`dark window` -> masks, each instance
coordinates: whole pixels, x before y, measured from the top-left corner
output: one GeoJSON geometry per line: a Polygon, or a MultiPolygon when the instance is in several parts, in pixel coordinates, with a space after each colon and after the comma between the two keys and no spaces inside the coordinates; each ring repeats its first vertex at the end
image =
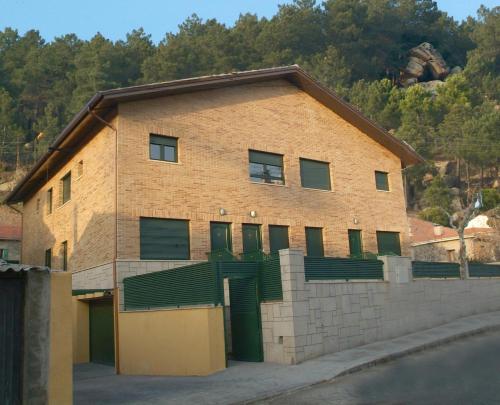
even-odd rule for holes
{"type": "Polygon", "coordinates": [[[174,162],[178,161],[178,138],[150,134],[150,159],[155,160],[174,162]]]}
{"type": "Polygon", "coordinates": [[[269,225],[269,234],[270,252],[275,253],[280,250],[289,248],[289,239],[288,226],[269,225]]]}
{"type": "Polygon", "coordinates": [[[77,175],[79,179],[83,174],[83,160],[82,160],[78,162],[77,171],[77,175]]]}
{"type": "Polygon", "coordinates": [[[8,249],[0,249],[0,258],[4,260],[8,260],[8,249]]]}
{"type": "Polygon", "coordinates": [[[52,213],[53,207],[53,188],[50,188],[47,192],[47,213],[50,214],[52,213]]]}
{"type": "Polygon", "coordinates": [[[283,155],[256,151],[249,150],[249,170],[251,181],[276,184],[284,185],[283,159],[283,155]]]}
{"type": "Polygon", "coordinates": [[[376,231],[377,238],[378,252],[381,255],[396,255],[401,256],[400,236],[398,232],[392,232],[376,231]]]}
{"type": "Polygon", "coordinates": [[[187,220],[148,218],[140,218],[140,258],[146,260],[186,260],[190,258],[189,224],[187,220]]]}
{"type": "Polygon", "coordinates": [[[261,226],[253,224],[242,224],[243,242],[243,252],[246,253],[261,251],[262,249],[261,226]]]}
{"type": "Polygon", "coordinates": [[[362,244],[361,231],[359,230],[353,230],[351,228],[348,232],[349,248],[351,257],[358,257],[358,258],[362,257],[362,244]]]}
{"type": "Polygon", "coordinates": [[[71,172],[68,172],[61,180],[62,190],[62,194],[61,192],[62,198],[62,205],[71,199],[71,172]]]}
{"type": "Polygon", "coordinates": [[[324,255],[323,237],[322,232],[322,228],[307,227],[305,228],[306,242],[306,246],[307,256],[323,257],[324,255]]]}
{"type": "Polygon", "coordinates": [[[231,227],[231,223],[211,222],[210,225],[211,247],[211,252],[218,252],[227,251],[231,252],[232,250],[231,227]]]}
{"type": "Polygon", "coordinates": [[[67,271],[68,269],[68,246],[67,241],[63,241],[65,242],[62,242],[62,263],[63,271],[67,271]]]}
{"type": "Polygon", "coordinates": [[[52,249],[48,248],[50,249],[46,249],[45,254],[45,266],[49,267],[49,268],[51,267],[52,255],[52,249]]]}
{"type": "Polygon", "coordinates": [[[331,190],[329,163],[305,159],[300,158],[300,165],[301,183],[302,187],[309,188],[327,190],[331,190]]]}
{"type": "Polygon", "coordinates": [[[378,190],[389,191],[388,173],[379,171],[375,171],[376,189],[378,190]]]}

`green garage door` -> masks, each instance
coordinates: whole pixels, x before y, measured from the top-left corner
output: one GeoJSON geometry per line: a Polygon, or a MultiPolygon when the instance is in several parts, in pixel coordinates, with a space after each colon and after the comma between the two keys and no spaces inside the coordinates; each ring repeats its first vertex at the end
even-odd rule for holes
{"type": "Polygon", "coordinates": [[[90,361],[92,362],[110,365],[114,365],[114,331],[113,308],[113,304],[112,300],[102,300],[100,301],[90,302],[89,307],[90,350],[90,361]]]}

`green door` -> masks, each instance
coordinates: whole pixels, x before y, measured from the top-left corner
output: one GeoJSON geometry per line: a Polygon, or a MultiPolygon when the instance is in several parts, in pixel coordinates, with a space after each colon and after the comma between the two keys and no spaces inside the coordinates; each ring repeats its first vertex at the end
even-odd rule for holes
{"type": "Polygon", "coordinates": [[[235,360],[254,362],[259,362],[263,361],[263,351],[262,344],[261,323],[259,305],[257,297],[257,279],[253,277],[251,278],[237,278],[229,280],[230,308],[231,323],[232,343],[232,353],[235,360]]]}
{"type": "Polygon", "coordinates": [[[350,251],[350,256],[356,258],[361,258],[362,256],[362,250],[361,231],[359,230],[348,230],[349,247],[350,251]]]}
{"type": "Polygon", "coordinates": [[[110,300],[103,300],[101,301],[90,302],[89,307],[89,321],[90,343],[90,362],[112,365],[114,365],[114,329],[113,306],[113,302],[110,300]]]}
{"type": "Polygon", "coordinates": [[[229,223],[210,222],[211,247],[211,252],[221,251],[225,250],[232,251],[231,230],[229,223]]]}
{"type": "Polygon", "coordinates": [[[244,253],[247,253],[261,251],[262,249],[261,226],[253,224],[242,224],[243,242],[243,249],[244,253]]]}

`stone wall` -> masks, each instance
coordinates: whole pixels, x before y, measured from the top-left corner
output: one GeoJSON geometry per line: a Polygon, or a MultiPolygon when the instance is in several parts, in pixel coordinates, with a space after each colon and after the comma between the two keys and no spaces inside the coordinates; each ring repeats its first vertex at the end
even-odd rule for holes
{"type": "Polygon", "coordinates": [[[303,255],[299,250],[280,251],[283,286],[283,303],[263,304],[262,309],[265,360],[290,364],[296,363],[325,354],[399,336],[440,325],[461,317],[500,309],[500,278],[457,280],[411,280],[411,259],[403,257],[384,257],[384,281],[356,282],[330,281],[305,281],[303,255]]]}

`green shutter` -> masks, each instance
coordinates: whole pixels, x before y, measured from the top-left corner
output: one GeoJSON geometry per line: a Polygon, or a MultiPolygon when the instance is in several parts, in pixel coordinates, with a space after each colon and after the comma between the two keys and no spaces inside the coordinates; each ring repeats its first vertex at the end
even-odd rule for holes
{"type": "Polygon", "coordinates": [[[306,240],[306,244],[307,256],[316,257],[323,257],[324,255],[323,239],[322,232],[322,228],[305,227],[306,240]]]}
{"type": "Polygon", "coordinates": [[[225,223],[211,222],[210,225],[211,247],[211,252],[224,251],[232,251],[231,228],[229,223],[225,223]]]}
{"type": "Polygon", "coordinates": [[[245,253],[256,252],[262,250],[261,226],[253,224],[242,224],[243,244],[243,252],[245,253]]]}
{"type": "Polygon", "coordinates": [[[255,163],[283,167],[283,156],[278,154],[255,151],[249,150],[249,159],[250,163],[255,163]]]}
{"type": "Polygon", "coordinates": [[[361,231],[359,230],[348,230],[349,247],[350,251],[350,256],[353,257],[359,257],[359,259],[362,255],[362,250],[361,231]]]}
{"type": "Polygon", "coordinates": [[[375,171],[375,175],[376,185],[377,190],[389,191],[388,173],[385,172],[375,171]]]}
{"type": "Polygon", "coordinates": [[[8,249],[0,249],[1,251],[1,259],[6,260],[8,260],[8,249]]]}
{"type": "Polygon", "coordinates": [[[288,226],[269,225],[269,232],[270,252],[275,253],[280,250],[289,248],[289,241],[288,226]]]}
{"type": "Polygon", "coordinates": [[[70,200],[71,198],[71,172],[68,172],[62,179],[62,202],[63,204],[70,200]]]}
{"type": "Polygon", "coordinates": [[[330,174],[329,169],[329,164],[324,162],[315,161],[306,159],[300,159],[300,163],[301,183],[302,187],[326,190],[331,190],[330,174]]]}
{"type": "Polygon", "coordinates": [[[189,234],[189,224],[187,220],[160,219],[156,218],[140,218],[140,255],[141,259],[150,260],[186,260],[190,258],[189,234]]]}
{"type": "Polygon", "coordinates": [[[170,146],[176,148],[177,146],[178,138],[163,136],[151,134],[150,137],[150,143],[155,144],[167,146],[170,146]]]}
{"type": "Polygon", "coordinates": [[[381,255],[396,255],[401,256],[400,236],[398,232],[392,232],[376,231],[377,236],[378,252],[381,255]]]}

